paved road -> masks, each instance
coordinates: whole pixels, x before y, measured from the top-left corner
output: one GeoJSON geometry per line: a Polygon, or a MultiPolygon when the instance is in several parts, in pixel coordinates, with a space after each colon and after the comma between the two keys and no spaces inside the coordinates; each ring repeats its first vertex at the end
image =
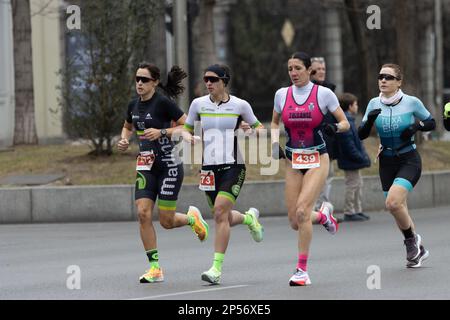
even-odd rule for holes
{"type": "MultiPolygon", "coordinates": [[[[431,256],[422,269],[405,269],[405,251],[400,233],[396,229],[392,217],[384,212],[369,213],[372,218],[369,222],[342,223],[338,235],[332,236],[321,226],[314,226],[313,242],[309,270],[313,285],[309,287],[288,287],[288,280],[295,266],[296,254],[296,233],[289,229],[286,217],[267,217],[260,219],[266,228],[265,239],[261,244],[253,242],[245,226],[234,226],[228,252],[225,259],[222,282],[221,286],[210,286],[200,280],[200,273],[210,266],[213,253],[213,237],[205,243],[200,243],[188,228],[173,230],[164,230],[157,226],[161,264],[164,269],[166,281],[158,284],[139,284],[137,280],[146,267],[146,258],[141,248],[137,222],[70,224],[0,225],[0,299],[113,299],[220,300],[248,299],[253,300],[354,299],[450,299],[450,269],[450,207],[419,210],[411,210],[418,229],[431,256]],[[67,273],[68,266],[77,265],[81,272],[81,289],[69,290],[66,283],[71,274],[67,273]],[[381,288],[369,290],[367,286],[368,278],[375,275],[367,272],[370,266],[379,266],[381,288]]],[[[213,221],[209,221],[213,233],[213,221]]]]}

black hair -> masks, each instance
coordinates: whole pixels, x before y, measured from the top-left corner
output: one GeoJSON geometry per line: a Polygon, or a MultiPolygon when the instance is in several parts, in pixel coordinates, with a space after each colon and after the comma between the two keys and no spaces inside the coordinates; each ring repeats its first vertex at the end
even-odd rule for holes
{"type": "Polygon", "coordinates": [[[230,69],[228,66],[221,64],[213,64],[206,68],[204,72],[205,73],[208,71],[216,73],[220,79],[222,79],[226,87],[231,79],[230,69]]]}
{"type": "MultiPolygon", "coordinates": [[[[175,98],[184,91],[185,87],[181,83],[182,80],[187,77],[186,73],[181,67],[174,65],[168,73],[166,86],[160,82],[158,85],[166,94],[168,97],[175,98]]],[[[146,61],[139,63],[138,68],[142,68],[147,69],[150,73],[151,77],[156,80],[160,80],[160,69],[155,65],[146,61]]]]}
{"type": "Polygon", "coordinates": [[[298,59],[302,61],[306,69],[308,69],[311,65],[311,59],[310,55],[304,52],[296,52],[291,55],[290,59],[298,59]]]}

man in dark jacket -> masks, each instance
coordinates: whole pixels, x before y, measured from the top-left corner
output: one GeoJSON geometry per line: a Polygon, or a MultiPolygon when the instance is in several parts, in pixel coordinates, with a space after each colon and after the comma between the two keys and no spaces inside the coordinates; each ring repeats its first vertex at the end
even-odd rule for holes
{"type": "Polygon", "coordinates": [[[349,93],[345,93],[339,96],[339,102],[350,124],[350,130],[336,135],[339,149],[339,157],[337,158],[338,168],[344,170],[346,190],[345,195],[344,221],[362,221],[369,220],[369,216],[362,212],[362,191],[363,181],[360,173],[360,169],[371,166],[371,162],[367,153],[361,141],[358,136],[357,128],[355,124],[355,116],[358,110],[357,97],[349,93]]]}
{"type": "MultiPolygon", "coordinates": [[[[337,159],[339,155],[339,150],[337,142],[335,135],[331,136],[324,134],[324,138],[326,145],[328,154],[330,158],[330,163],[328,176],[324,187],[320,194],[317,202],[314,209],[318,210],[323,202],[330,202],[331,181],[334,175],[333,160],[337,159]]],[[[326,76],[326,68],[325,59],[322,57],[312,57],[311,60],[311,65],[312,71],[310,75],[310,80],[315,84],[321,85],[328,88],[334,92],[336,87],[336,85],[332,83],[325,80],[326,76]]],[[[329,111],[324,117],[324,124],[331,123],[336,123],[337,121],[329,111]]]]}

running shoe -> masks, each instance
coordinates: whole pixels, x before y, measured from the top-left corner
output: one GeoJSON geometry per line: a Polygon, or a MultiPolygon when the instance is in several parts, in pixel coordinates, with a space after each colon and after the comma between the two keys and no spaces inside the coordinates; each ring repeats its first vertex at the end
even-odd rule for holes
{"type": "Polygon", "coordinates": [[[420,246],[420,252],[419,256],[415,259],[411,261],[408,261],[406,265],[407,268],[417,268],[421,267],[423,261],[427,259],[429,256],[429,251],[425,249],[421,244],[420,246]]]}
{"type": "Polygon", "coordinates": [[[249,208],[249,210],[245,213],[252,217],[252,222],[248,227],[251,234],[255,242],[261,242],[263,239],[264,229],[262,225],[260,224],[258,220],[259,216],[259,210],[255,208],[249,208]]]}
{"type": "Polygon", "coordinates": [[[148,270],[147,270],[145,274],[140,277],[140,283],[149,283],[160,282],[164,281],[164,278],[163,273],[161,268],[152,267],[148,270]]]}
{"type": "Polygon", "coordinates": [[[421,236],[419,234],[415,234],[414,238],[409,238],[404,240],[404,243],[406,247],[407,255],[406,259],[409,261],[413,261],[419,257],[420,253],[421,240],[421,236]]]}
{"type": "Polygon", "coordinates": [[[336,219],[333,215],[334,208],[332,204],[328,202],[323,202],[321,207],[319,211],[327,217],[326,221],[322,224],[328,232],[334,235],[338,230],[338,223],[336,219]]]}
{"type": "Polygon", "coordinates": [[[205,220],[203,218],[199,209],[193,206],[190,206],[187,215],[191,217],[194,217],[195,221],[193,225],[191,227],[194,233],[196,234],[200,241],[205,241],[208,237],[209,231],[209,227],[205,220]]]}
{"type": "Polygon", "coordinates": [[[291,286],[302,286],[311,285],[311,281],[307,272],[299,268],[297,268],[295,272],[291,278],[290,277],[289,284],[291,286]]]}
{"type": "Polygon", "coordinates": [[[203,272],[201,275],[201,279],[212,284],[219,284],[221,279],[221,272],[216,269],[217,268],[212,267],[207,271],[203,272]]]}

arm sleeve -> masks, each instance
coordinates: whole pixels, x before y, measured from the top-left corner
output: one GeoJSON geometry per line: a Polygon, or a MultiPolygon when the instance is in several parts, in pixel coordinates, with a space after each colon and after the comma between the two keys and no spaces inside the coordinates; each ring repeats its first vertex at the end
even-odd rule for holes
{"type": "Polygon", "coordinates": [[[359,125],[358,131],[358,135],[361,140],[365,139],[369,136],[371,129],[373,125],[374,124],[369,121],[368,120],[368,113],[374,109],[374,105],[373,98],[369,103],[367,107],[360,126],[359,125]]]}
{"type": "Polygon", "coordinates": [[[414,99],[414,116],[418,118],[423,121],[432,119],[432,117],[430,113],[419,99],[415,98],[414,99]]]}
{"type": "Polygon", "coordinates": [[[318,91],[318,99],[319,105],[321,108],[324,114],[328,111],[332,112],[336,111],[339,106],[339,101],[336,95],[330,89],[323,86],[319,86],[318,91]]]}
{"type": "Polygon", "coordinates": [[[187,118],[184,125],[184,128],[192,132],[194,131],[194,125],[196,120],[199,120],[198,106],[199,104],[197,99],[194,99],[191,104],[189,110],[187,118]]]}
{"type": "Polygon", "coordinates": [[[244,121],[248,123],[252,128],[256,128],[257,127],[261,124],[256,117],[250,105],[247,101],[243,100],[242,99],[241,110],[241,115],[244,121]]]}
{"type": "Polygon", "coordinates": [[[277,113],[281,114],[282,113],[282,109],[284,105],[285,101],[286,94],[285,90],[281,89],[280,89],[275,93],[274,100],[274,109],[277,113]]]}

